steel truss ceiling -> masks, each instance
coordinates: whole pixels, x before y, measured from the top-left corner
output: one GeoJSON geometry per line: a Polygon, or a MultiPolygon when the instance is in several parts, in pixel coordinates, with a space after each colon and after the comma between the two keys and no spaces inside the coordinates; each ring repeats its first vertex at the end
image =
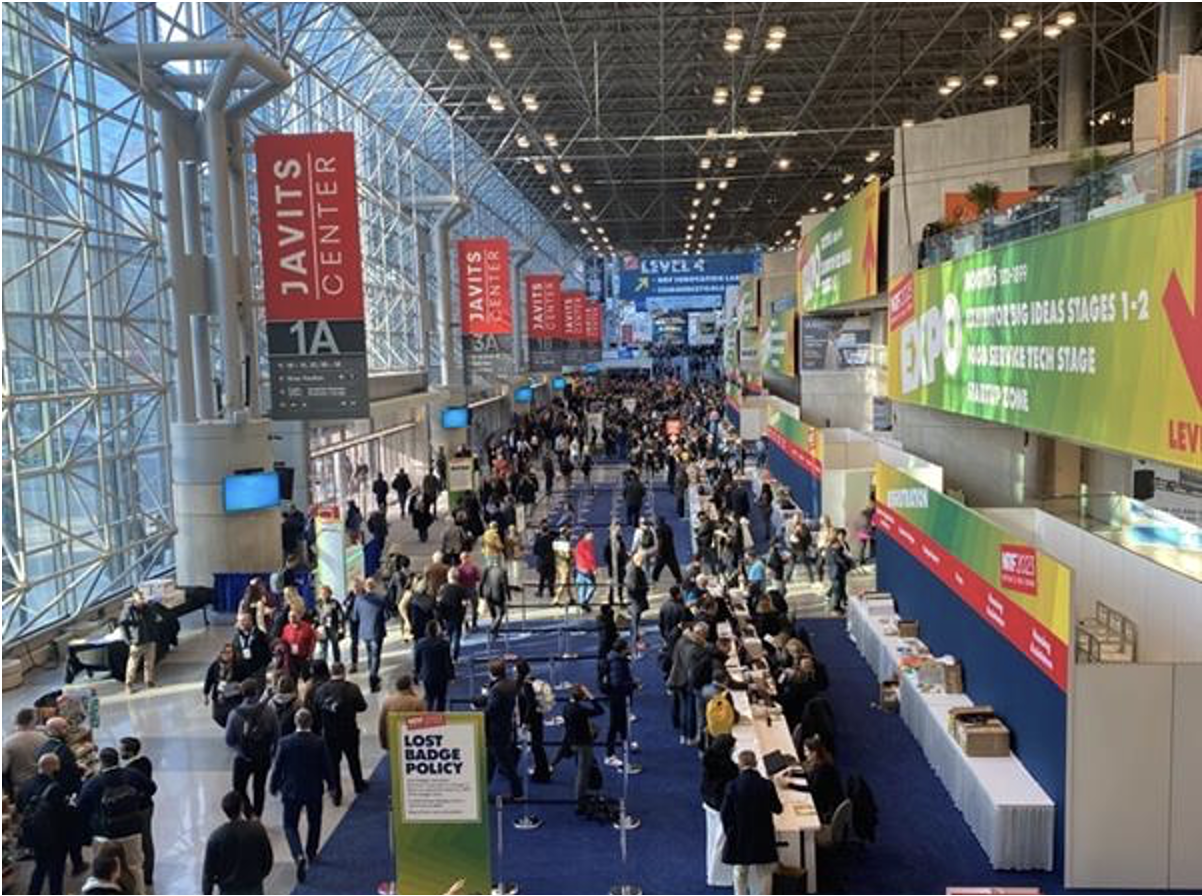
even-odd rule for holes
{"type": "Polygon", "coordinates": [[[907,117],[921,121],[1029,102],[1033,109],[1033,145],[1050,145],[1056,135],[1058,47],[1069,39],[1086,43],[1091,53],[1090,115],[1114,111],[1109,131],[1093,134],[1099,143],[1125,138],[1133,85],[1155,75],[1157,4],[735,3],[362,3],[349,6],[372,33],[493,157],[503,172],[571,239],[579,241],[593,214],[619,250],[679,250],[694,195],[703,197],[702,211],[710,209],[718,178],[730,181],[716,213],[710,248],[773,242],[828,191],[843,194],[843,174],[889,173],[892,129],[907,117]],[[1067,10],[1078,22],[1056,41],[1043,36],[1041,26],[1067,10]],[[1010,15],[1029,12],[1035,22],[1008,43],[998,36],[1010,15]],[[780,51],[772,54],[763,48],[771,27],[778,24],[788,31],[780,51]],[[724,34],[735,25],[745,34],[740,53],[723,52],[724,34]],[[513,58],[502,62],[487,46],[492,37],[502,37],[513,58]],[[446,45],[449,38],[462,38],[469,60],[456,62],[446,45]],[[708,128],[732,135],[739,126],[752,132],[746,139],[705,139],[708,128]],[[945,97],[936,88],[952,74],[964,78],[964,86],[945,97]],[[716,85],[729,87],[731,99],[723,108],[712,103],[716,85]],[[752,106],[745,101],[751,85],[763,87],[763,100],[752,106]],[[535,93],[539,110],[528,112],[520,98],[535,93]],[[737,167],[725,170],[720,163],[729,152],[738,155],[737,167]],[[997,87],[985,88],[980,79],[986,72],[998,75],[997,87]],[[549,149],[540,137],[549,132],[558,137],[558,149],[549,149]],[[504,111],[490,109],[488,94],[499,94],[504,111]],[[533,169],[536,157],[550,164],[546,176],[533,169]],[[703,173],[698,160],[712,157],[715,167],[703,173]],[[693,189],[699,175],[709,180],[702,194],[693,189]],[[571,174],[557,170],[561,159],[570,162],[571,174]],[[776,166],[782,156],[791,160],[787,172],[776,166]],[[796,136],[755,136],[784,130],[796,136]],[[865,159],[874,150],[882,155],[871,165],[865,159]]]}

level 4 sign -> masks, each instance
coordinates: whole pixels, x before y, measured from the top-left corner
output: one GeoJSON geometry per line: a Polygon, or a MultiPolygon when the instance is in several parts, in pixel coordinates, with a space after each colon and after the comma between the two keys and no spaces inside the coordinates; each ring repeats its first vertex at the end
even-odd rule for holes
{"type": "Polygon", "coordinates": [[[626,257],[619,278],[620,298],[635,303],[639,311],[672,311],[690,309],[716,309],[722,307],[728,287],[738,285],[740,275],[757,273],[760,257],[752,252],[695,256],[685,255],[626,257]]]}

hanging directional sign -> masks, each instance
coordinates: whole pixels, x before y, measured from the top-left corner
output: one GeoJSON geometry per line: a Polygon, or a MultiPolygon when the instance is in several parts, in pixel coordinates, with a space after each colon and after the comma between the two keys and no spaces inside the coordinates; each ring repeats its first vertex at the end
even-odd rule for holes
{"type": "Polygon", "coordinates": [[[273,419],[339,419],[368,417],[367,363],[353,133],[265,135],[256,139],[258,199],[273,419]]]}
{"type": "Polygon", "coordinates": [[[737,285],[740,274],[757,273],[759,266],[759,255],[755,253],[693,255],[625,256],[619,278],[620,295],[623,300],[633,302],[640,311],[710,310],[721,308],[728,287],[737,285]]]}

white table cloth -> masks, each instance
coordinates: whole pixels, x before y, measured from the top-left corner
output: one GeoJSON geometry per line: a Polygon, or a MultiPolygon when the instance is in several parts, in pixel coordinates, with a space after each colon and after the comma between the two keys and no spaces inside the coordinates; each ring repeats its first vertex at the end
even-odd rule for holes
{"type": "Polygon", "coordinates": [[[1053,869],[1054,855],[1055,804],[1016,757],[968,757],[949,732],[946,719],[952,708],[974,705],[967,694],[920,693],[914,674],[897,675],[903,639],[883,633],[886,619],[869,614],[862,600],[849,601],[847,629],[879,681],[900,678],[900,715],[996,869],[1002,870],[1053,869]]]}

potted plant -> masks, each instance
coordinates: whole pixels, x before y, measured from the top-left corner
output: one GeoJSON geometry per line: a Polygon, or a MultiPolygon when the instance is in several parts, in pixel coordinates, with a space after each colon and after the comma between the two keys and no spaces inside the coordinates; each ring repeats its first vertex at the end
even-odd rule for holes
{"type": "Polygon", "coordinates": [[[983,218],[997,210],[1001,193],[1000,187],[996,182],[988,181],[981,181],[970,185],[967,192],[968,201],[976,210],[978,218],[983,218]]]}

